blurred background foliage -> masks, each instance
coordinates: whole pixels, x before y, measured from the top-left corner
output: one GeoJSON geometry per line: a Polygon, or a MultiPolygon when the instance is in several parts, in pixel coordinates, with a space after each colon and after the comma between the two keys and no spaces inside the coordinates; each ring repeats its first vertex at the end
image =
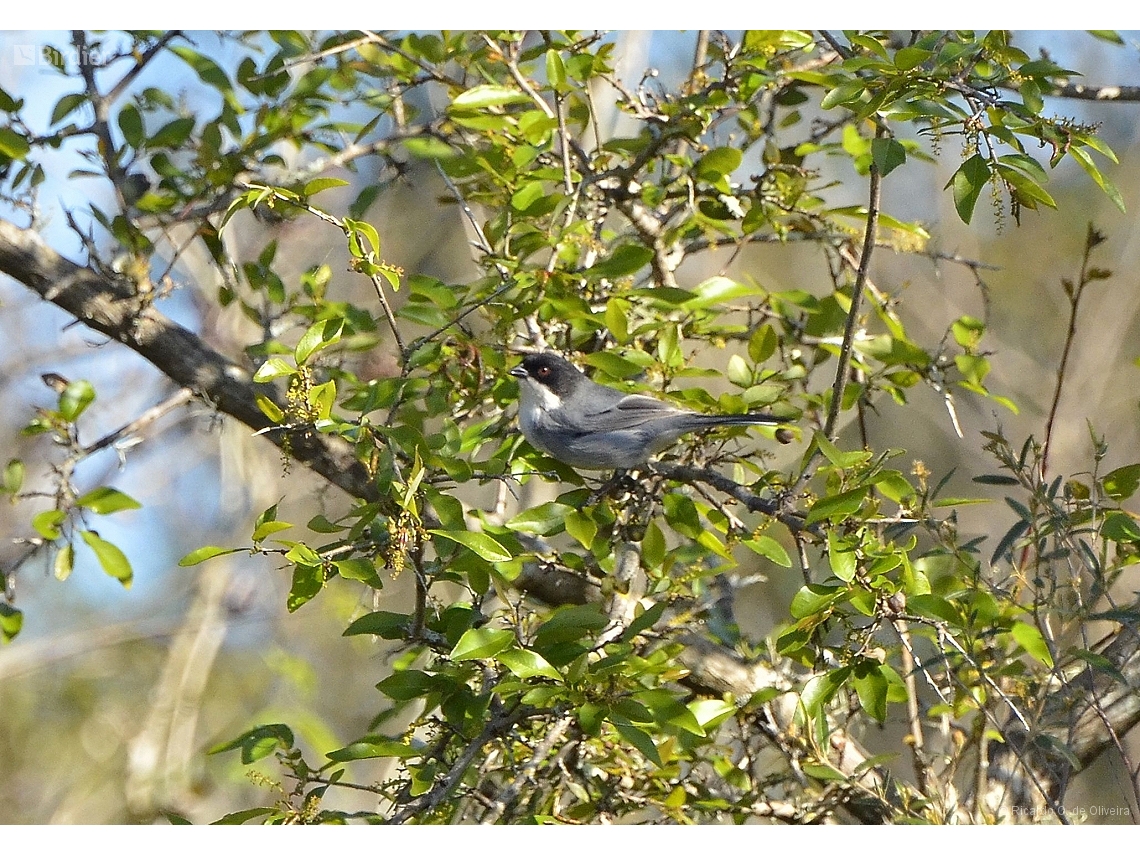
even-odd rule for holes
{"type": "MultiPolygon", "coordinates": [[[[143,506],[98,518],[98,535],[123,549],[134,572],[129,591],[81,549],[65,584],[51,553],[26,558],[30,516],[24,503],[0,503],[0,563],[20,569],[8,577],[24,619],[17,640],[0,648],[0,818],[16,823],[152,821],[168,814],[202,821],[285,797],[279,771],[267,765],[251,777],[231,753],[208,755],[207,750],[258,724],[287,721],[314,757],[339,748],[371,728],[379,707],[375,685],[391,674],[402,645],[341,632],[369,610],[408,611],[414,577],[381,567],[382,589],[334,583],[294,612],[283,608],[296,585],[284,561],[236,551],[187,568],[177,562],[205,544],[242,548],[270,505],[298,525],[319,515],[335,521],[348,510],[347,498],[302,467],[283,468],[278,449],[199,403],[164,413],[137,447],[101,450],[77,474],[80,494],[109,482],[143,506]]],[[[1012,209],[982,181],[980,201],[963,223],[963,194],[946,189],[963,162],[961,137],[900,134],[907,141],[907,163],[883,180],[882,211],[931,235],[928,254],[906,252],[908,228],[889,229],[898,246],[874,252],[870,278],[895,296],[910,339],[933,348],[962,315],[984,320],[991,395],[955,395],[959,437],[942,398],[921,387],[908,393],[905,410],[885,395],[842,429],[839,448],[905,449],[892,468],[949,478],[943,496],[985,495],[973,478],[996,471],[981,431],[1000,431],[1016,445],[1044,430],[1070,316],[1063,280],[1077,281],[1092,223],[1104,238],[1093,259],[1114,278],[1088,289],[1050,447],[1050,472],[1066,475],[1090,470],[1094,435],[1110,435],[1102,472],[1137,462],[1137,303],[1132,283],[1140,252],[1133,217],[1121,215],[1113,194],[1134,210],[1138,187],[1136,105],[1053,98],[1042,92],[1047,110],[1095,128],[1120,161],[1095,160],[1115,186],[1107,194],[1070,158],[1050,174],[1046,188],[1057,210],[1012,209]]],[[[352,254],[338,230],[292,206],[216,193],[252,164],[221,160],[216,174],[179,160],[165,177],[152,159],[133,199],[121,196],[132,183],[78,175],[94,146],[69,144],[63,99],[77,79],[44,66],[44,46],[54,45],[66,62],[77,43],[66,34],[9,32],[0,37],[0,88],[27,103],[23,116],[41,140],[36,216],[47,240],[68,258],[93,248],[129,267],[136,233],[108,221],[86,248],[67,220],[86,203],[165,218],[185,197],[217,217],[239,198],[223,254],[169,222],[172,291],[156,305],[229,357],[266,356],[267,331],[251,321],[279,280],[293,286],[318,264],[327,267],[329,299],[369,308],[344,368],[365,383],[399,375],[400,358],[379,317],[373,283],[349,270],[352,254]],[[253,291],[236,289],[215,263],[224,255],[238,261],[253,291]],[[30,45],[37,60],[29,65],[11,61],[30,45]]],[[[388,270],[421,277],[392,295],[405,343],[424,333],[404,301],[419,298],[425,316],[447,303],[431,284],[481,281],[484,296],[499,287],[449,184],[429,158],[441,155],[428,134],[396,155],[337,162],[345,132],[312,127],[306,150],[270,146],[278,176],[340,175],[348,184],[323,188],[312,203],[373,226],[388,270]]],[[[83,416],[83,441],[102,437],[171,393],[159,371],[79,325],[11,279],[1,281],[0,430],[6,455],[26,462],[25,484],[44,484],[54,459],[51,432],[28,435],[28,422],[60,401],[43,374],[90,380],[98,393],[83,416]]],[[[290,62],[291,86],[311,73],[312,98],[297,97],[293,114],[261,115],[263,134],[283,134],[326,112],[363,126],[391,106],[392,93],[333,72],[347,55],[405,72],[408,50],[395,35],[341,52],[350,39],[285,33],[243,37],[194,32],[162,44],[184,53],[162,53],[125,92],[184,119],[225,113],[228,95],[213,69],[254,89],[267,57],[290,62]],[[310,61],[323,47],[330,61],[310,61]]],[[[688,289],[721,272],[773,292],[797,289],[823,295],[836,279],[835,259],[796,235],[798,222],[772,232],[791,239],[724,247],[688,260],[674,275],[688,289]]],[[[846,122],[862,91],[820,109],[817,90],[799,118],[821,127],[812,183],[831,209],[866,206],[871,132],[855,139],[821,130],[829,122],[846,122]]],[[[686,86],[698,46],[698,33],[620,32],[600,38],[617,84],[652,95],[686,86]]],[[[1101,87],[1135,80],[1137,44],[1075,33],[1025,32],[1010,40],[1101,87]]],[[[804,581],[797,570],[759,562],[736,569],[735,615],[742,635],[757,642],[789,622],[788,607],[804,581]]],[[[1074,804],[1130,805],[1129,771],[1117,755],[1104,755],[1102,774],[1081,775],[1070,796],[1074,804]]],[[[959,541],[1003,537],[1015,516],[997,502],[955,509],[959,541]]],[[[638,119],[600,100],[581,133],[611,139],[638,132],[638,119]]],[[[806,425],[797,443],[769,448],[765,465],[775,471],[795,470],[811,437],[806,425]]],[[[904,724],[894,715],[884,727],[860,733],[872,750],[897,750],[904,724]]],[[[139,55],[157,38],[97,35],[87,46],[139,55]]],[[[344,812],[375,810],[375,794],[341,788],[334,805],[344,812]]],[[[447,105],[412,91],[407,108],[429,123],[447,115],[447,105]]],[[[177,147],[196,131],[174,120],[148,145],[177,147]]],[[[139,118],[118,114],[115,137],[132,141],[139,118]]],[[[515,211],[534,216],[543,199],[526,190],[515,211]]],[[[465,200],[476,208],[501,202],[468,186],[465,200]]],[[[508,226],[489,206],[490,240],[508,226]]],[[[728,353],[712,352],[700,361],[723,371],[728,353]]],[[[554,497],[537,486],[524,495],[534,503],[554,497]]],[[[285,337],[302,329],[281,313],[285,337]]],[[[853,234],[862,234],[862,214],[848,217],[853,234]]],[[[8,210],[28,214],[13,193],[8,210]]],[[[277,77],[264,72],[266,100],[277,77]]],[[[562,164],[549,163],[555,186],[562,164]]]]}

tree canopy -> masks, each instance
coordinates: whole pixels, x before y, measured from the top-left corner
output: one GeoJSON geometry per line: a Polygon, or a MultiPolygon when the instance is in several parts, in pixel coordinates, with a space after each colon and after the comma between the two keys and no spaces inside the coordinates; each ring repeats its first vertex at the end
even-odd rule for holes
{"type": "MultiPolygon", "coordinates": [[[[31,763],[14,734],[31,732],[19,653],[54,644],[38,599],[101,574],[180,606],[176,631],[108,623],[99,644],[134,644],[122,663],[149,662],[140,719],[104,714],[121,739],[110,819],[140,821],[455,823],[735,822],[962,823],[1122,821],[1140,810],[1140,768],[1128,739],[1140,716],[1136,589],[1138,461],[1133,458],[1136,395],[1118,376],[1137,355],[1122,334],[1136,310],[1103,260],[1127,207],[1109,132],[1074,107],[1094,101],[1134,122],[1135,87],[1095,85],[1007,31],[655,33],[652,65],[628,32],[75,33],[65,43],[32,45],[29,76],[0,78],[0,265],[8,374],[36,381],[6,388],[5,522],[0,699],[13,711],[3,766],[31,763]],[[566,355],[598,382],[702,412],[773,411],[788,424],[691,434],[635,472],[579,472],[527,444],[516,425],[519,356],[543,349],[566,355]],[[352,647],[241,664],[241,619],[259,587],[274,590],[273,620],[353,640],[352,647]],[[270,669],[326,683],[321,713],[242,693],[270,669]],[[1099,757],[1130,781],[1115,802],[1081,788],[1099,757]],[[997,237],[1045,228],[1040,253],[987,254],[997,237]],[[1080,309],[1100,299],[1112,320],[1093,330],[1080,309]],[[243,766],[262,790],[222,785],[243,766]],[[209,713],[210,695],[235,697],[227,712],[209,713]]],[[[1134,52],[1117,33],[1094,32],[1084,43],[1134,52]]]]}

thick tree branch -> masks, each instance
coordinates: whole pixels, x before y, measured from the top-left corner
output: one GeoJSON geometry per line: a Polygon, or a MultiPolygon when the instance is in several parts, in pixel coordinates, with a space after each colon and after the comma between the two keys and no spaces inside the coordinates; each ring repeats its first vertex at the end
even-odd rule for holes
{"type": "Polygon", "coordinates": [[[128,284],[107,278],[65,259],[45,244],[38,234],[0,218],[0,271],[19,281],[93,329],[133,349],[179,385],[191,390],[196,396],[257,431],[268,429],[264,434],[280,447],[287,443],[290,455],[351,495],[371,501],[377,495],[369,472],[355,457],[352,446],[339,438],[324,436],[311,431],[277,429],[256,405],[256,394],[264,394],[285,411],[286,404],[271,385],[254,384],[249,371],[207,346],[198,336],[167,318],[137,296],[128,284]]]}

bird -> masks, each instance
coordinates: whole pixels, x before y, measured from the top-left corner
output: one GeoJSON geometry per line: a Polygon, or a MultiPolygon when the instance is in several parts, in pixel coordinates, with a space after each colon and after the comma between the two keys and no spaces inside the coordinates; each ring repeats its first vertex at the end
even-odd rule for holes
{"type": "Polygon", "coordinates": [[[780,424],[790,420],[767,413],[756,413],[712,415],[683,409],[648,395],[627,393],[592,381],[568,360],[550,351],[529,353],[508,374],[519,379],[520,388],[519,423],[522,434],[533,447],[576,469],[625,470],[638,467],[688,433],[723,426],[780,424]]]}

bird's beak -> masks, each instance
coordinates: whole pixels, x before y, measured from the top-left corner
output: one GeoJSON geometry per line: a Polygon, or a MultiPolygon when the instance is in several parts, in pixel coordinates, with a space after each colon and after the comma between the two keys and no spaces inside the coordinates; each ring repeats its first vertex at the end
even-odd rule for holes
{"type": "Polygon", "coordinates": [[[509,370],[509,375],[519,378],[524,378],[528,376],[526,370],[520,365],[509,370]]]}

